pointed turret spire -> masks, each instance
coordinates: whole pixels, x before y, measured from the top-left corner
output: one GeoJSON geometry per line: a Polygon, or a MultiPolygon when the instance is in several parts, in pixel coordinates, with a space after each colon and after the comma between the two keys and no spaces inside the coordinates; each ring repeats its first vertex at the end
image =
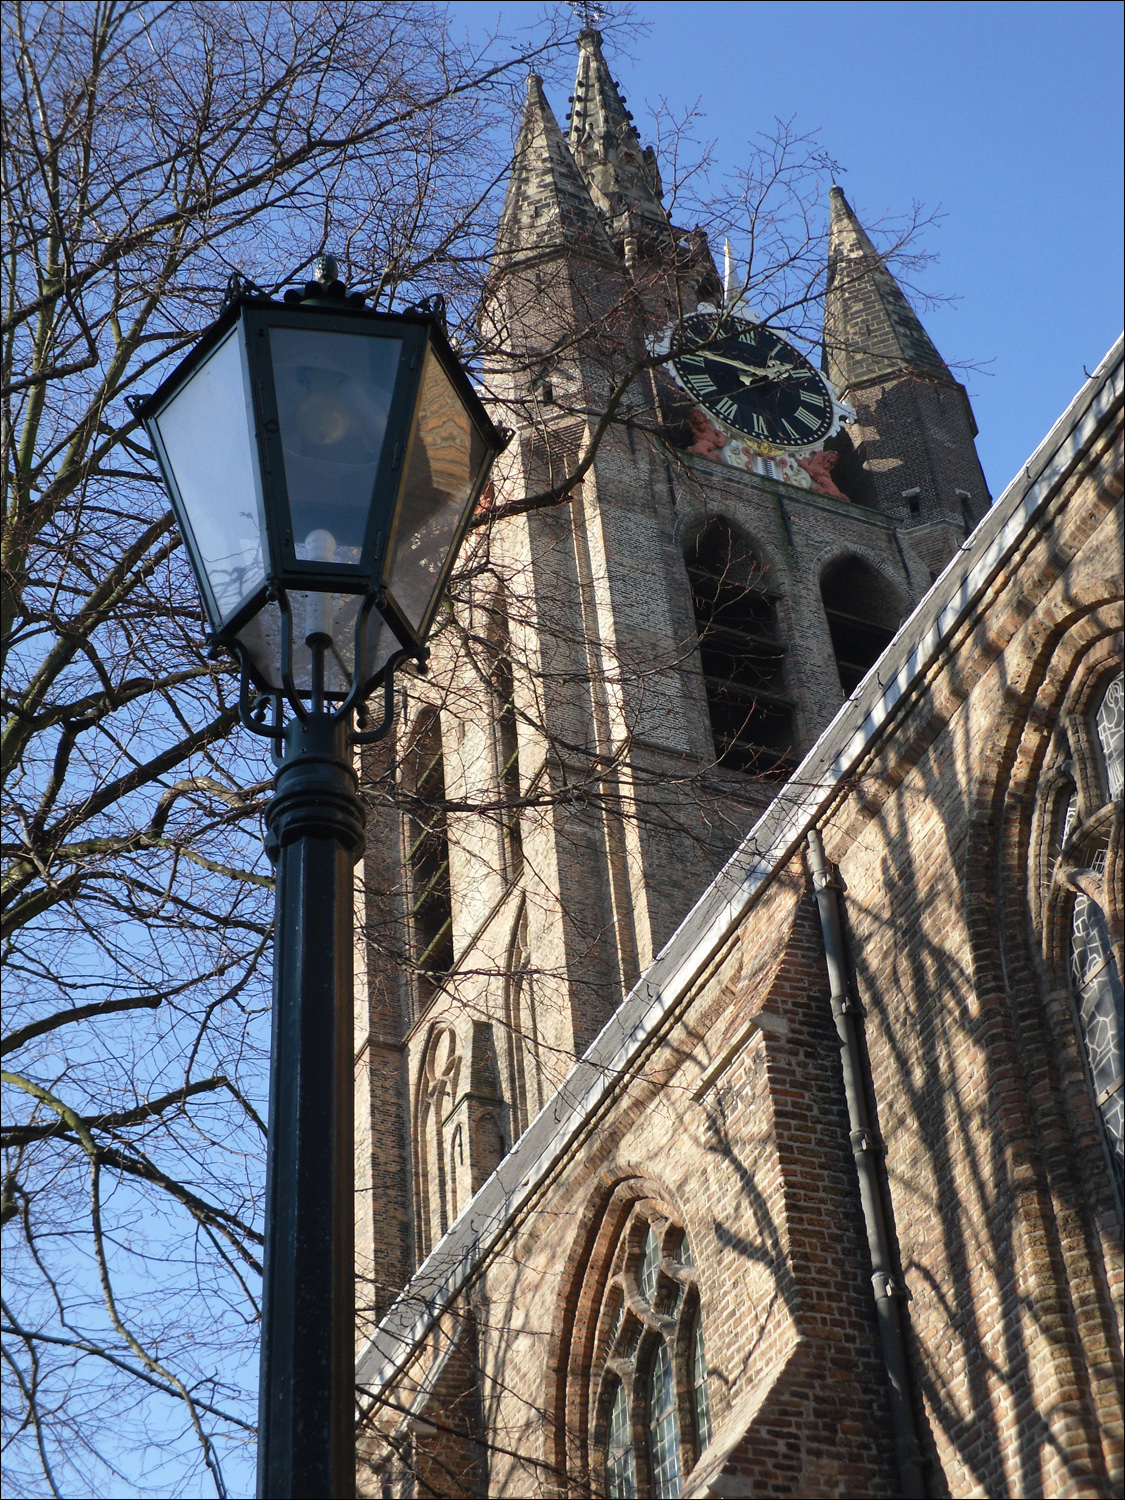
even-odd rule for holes
{"type": "Polygon", "coordinates": [[[856,410],[856,422],[836,443],[842,455],[841,474],[854,498],[888,513],[915,530],[916,549],[935,573],[988,506],[988,490],[975,448],[976,425],[965,389],[951,373],[839,187],[832,186],[824,329],[824,368],[841,396],[856,410]]]}
{"type": "Polygon", "coordinates": [[[614,259],[613,249],[584,181],[544,94],[540,76],[531,73],[527,85],[527,98],[498,232],[497,251],[502,254],[560,247],[614,259]]]}
{"type": "Polygon", "coordinates": [[[828,375],[842,393],[865,382],[908,370],[950,382],[954,379],[895,279],[858,220],[840,187],[830,188],[830,226],[825,321],[825,362],[828,375]]]}
{"type": "Polygon", "coordinates": [[[601,34],[590,27],[579,33],[579,57],[568,141],[592,195],[615,240],[630,234],[641,238],[668,234],[668,217],[661,203],[662,187],[654,149],[643,146],[601,50],[601,34]]]}

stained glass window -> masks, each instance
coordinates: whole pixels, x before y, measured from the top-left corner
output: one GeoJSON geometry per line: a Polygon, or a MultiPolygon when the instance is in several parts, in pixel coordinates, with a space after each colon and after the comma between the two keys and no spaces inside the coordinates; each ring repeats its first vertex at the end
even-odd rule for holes
{"type": "Polygon", "coordinates": [[[666,1343],[662,1339],[657,1346],[649,1378],[648,1419],[651,1469],[654,1500],[679,1500],[682,1486],[682,1473],[676,1404],[675,1386],[671,1361],[666,1343]]]}
{"type": "Polygon", "coordinates": [[[1095,716],[1095,728],[1101,751],[1110,800],[1121,796],[1125,782],[1125,676],[1119,675],[1109,685],[1095,716]]]}
{"type": "Polygon", "coordinates": [[[1073,723],[1067,731],[1074,751],[1097,762],[1092,806],[1072,791],[1067,802],[1058,872],[1063,889],[1069,898],[1069,958],[1071,986],[1086,1057],[1090,1085],[1103,1123],[1108,1145],[1120,1171],[1125,1169],[1125,1099],[1123,1095],[1125,1012],[1122,978],[1112,947],[1108,916],[1116,896],[1109,884],[1105,794],[1111,801],[1121,795],[1125,773],[1125,681],[1120,674],[1107,685],[1090,718],[1073,723]]]}
{"type": "Polygon", "coordinates": [[[642,1292],[648,1302],[655,1307],[660,1255],[660,1242],[654,1230],[650,1225],[646,1235],[639,1281],[642,1292]]]}
{"type": "Polygon", "coordinates": [[[1099,904],[1083,891],[1074,898],[1071,926],[1071,974],[1096,1103],[1101,1113],[1108,1139],[1119,1166],[1125,1169],[1125,1101],[1122,1090],[1123,1071],[1123,984],[1112,949],[1107,919],[1099,904]]]}
{"type": "Polygon", "coordinates": [[[712,1430],[702,1318],[697,1312],[694,1323],[692,1355],[692,1374],[693,1394],[699,1450],[703,1450],[711,1440],[712,1430]]]}
{"type": "Polygon", "coordinates": [[[639,1200],[621,1225],[608,1276],[594,1309],[600,1354],[597,1408],[606,1414],[604,1449],[594,1460],[604,1468],[606,1497],[644,1495],[649,1500],[678,1500],[713,1431],[697,1269],[684,1229],[651,1200],[639,1200]],[[643,1434],[644,1440],[635,1451],[632,1434],[643,1434]]]}
{"type": "Polygon", "coordinates": [[[636,1495],[635,1462],[628,1400],[624,1386],[619,1383],[616,1388],[610,1414],[606,1462],[606,1493],[610,1500],[633,1500],[636,1495]]]}

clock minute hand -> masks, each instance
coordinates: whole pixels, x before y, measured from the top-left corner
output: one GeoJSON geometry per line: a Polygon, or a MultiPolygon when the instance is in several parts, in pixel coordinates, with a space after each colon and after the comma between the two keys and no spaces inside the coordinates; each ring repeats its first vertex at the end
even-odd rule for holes
{"type": "Polygon", "coordinates": [[[708,351],[699,351],[680,357],[685,362],[689,360],[696,361],[706,361],[723,363],[735,366],[741,372],[745,372],[748,364],[743,360],[737,360],[730,357],[708,351]]]}
{"type": "Polygon", "coordinates": [[[722,363],[734,366],[739,372],[744,382],[748,384],[755,384],[796,373],[790,365],[771,361],[764,368],[753,366],[748,367],[754,371],[753,375],[747,375],[748,362],[708,351],[700,351],[683,357],[684,359],[703,360],[722,363]]]}

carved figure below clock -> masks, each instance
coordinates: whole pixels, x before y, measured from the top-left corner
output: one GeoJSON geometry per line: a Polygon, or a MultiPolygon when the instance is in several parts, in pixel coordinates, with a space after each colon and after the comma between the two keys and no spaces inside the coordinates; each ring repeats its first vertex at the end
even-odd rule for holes
{"type": "Polygon", "coordinates": [[[851,414],[838,402],[826,380],[802,354],[769,328],[736,316],[700,311],[686,318],[671,344],[671,370],[682,388],[725,428],[769,449],[790,453],[808,453],[819,448],[839,427],[841,420],[851,414]]]}

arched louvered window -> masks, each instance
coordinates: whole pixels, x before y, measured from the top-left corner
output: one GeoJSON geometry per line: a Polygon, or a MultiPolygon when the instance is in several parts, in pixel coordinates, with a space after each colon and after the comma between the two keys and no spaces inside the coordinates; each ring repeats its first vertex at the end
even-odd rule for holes
{"type": "Polygon", "coordinates": [[[717,516],[705,525],[686,554],[706,695],[718,762],[731,769],[759,773],[790,763],[794,746],[792,701],[784,689],[784,648],[779,637],[774,598],[764,587],[764,570],[755,551],[726,519],[717,516]]]}
{"type": "Polygon", "coordinates": [[[821,592],[841,684],[845,696],[850,695],[888,645],[907,611],[907,601],[884,575],[859,558],[853,556],[838,559],[823,573],[821,592]]]}
{"type": "Polygon", "coordinates": [[[424,710],[416,724],[404,766],[404,786],[408,794],[407,861],[409,872],[409,908],[418,1003],[423,1005],[440,985],[443,975],[452,968],[454,958],[450,878],[450,862],[445,803],[446,797],[440,718],[437,709],[424,710]]]}

